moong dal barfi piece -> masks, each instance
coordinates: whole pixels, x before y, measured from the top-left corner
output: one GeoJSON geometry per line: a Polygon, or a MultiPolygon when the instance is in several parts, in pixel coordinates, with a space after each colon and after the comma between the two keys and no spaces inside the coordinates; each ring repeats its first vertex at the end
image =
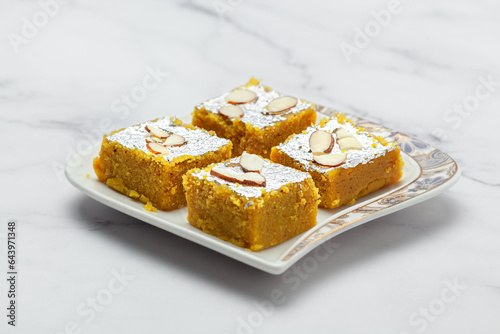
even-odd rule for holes
{"type": "Polygon", "coordinates": [[[213,99],[207,101],[195,107],[192,123],[196,126],[216,132],[218,136],[231,140],[233,144],[232,156],[240,156],[243,150],[269,159],[271,148],[282,142],[292,134],[301,132],[316,122],[316,114],[313,103],[293,97],[283,95],[266,86],[260,84],[259,80],[251,79],[247,84],[213,99]]]}
{"type": "Polygon", "coordinates": [[[291,136],[288,140],[272,149],[271,156],[272,161],[310,173],[313,178],[321,198],[320,207],[327,208],[335,208],[345,204],[352,204],[356,199],[396,182],[401,178],[404,164],[400,153],[400,149],[395,142],[390,144],[381,137],[376,137],[356,126],[342,114],[338,113],[334,117],[323,119],[318,126],[312,126],[302,133],[291,136]]]}
{"type": "Polygon", "coordinates": [[[181,177],[189,170],[196,167],[201,168],[215,162],[224,161],[231,157],[232,144],[229,140],[217,137],[214,133],[185,124],[174,118],[165,118],[147,122],[116,131],[104,137],[99,155],[93,162],[95,172],[99,180],[115,190],[145,203],[145,209],[155,211],[155,208],[162,210],[172,210],[186,206],[186,201],[181,177]]]}
{"type": "Polygon", "coordinates": [[[315,226],[318,206],[318,190],[309,174],[261,158],[255,155],[243,152],[242,156],[225,162],[211,165],[203,169],[193,169],[184,176],[184,185],[188,206],[188,220],[190,224],[213,236],[251,250],[258,251],[283,242],[315,226]]]}

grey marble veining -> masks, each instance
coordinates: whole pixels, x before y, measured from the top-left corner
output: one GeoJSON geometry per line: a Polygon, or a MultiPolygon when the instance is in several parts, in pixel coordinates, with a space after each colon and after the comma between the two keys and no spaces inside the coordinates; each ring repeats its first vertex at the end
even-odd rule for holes
{"type": "MultiPolygon", "coordinates": [[[[471,333],[498,333],[500,228],[495,210],[500,196],[500,159],[489,136],[498,132],[500,101],[500,46],[494,36],[500,29],[500,9],[497,1],[401,1],[399,12],[390,16],[390,22],[376,29],[391,2],[200,1],[127,2],[119,1],[52,1],[28,2],[5,0],[0,5],[0,28],[3,37],[0,46],[0,178],[2,202],[0,209],[0,265],[6,274],[6,223],[13,218],[18,221],[19,280],[18,327],[8,327],[4,310],[0,333],[131,333],[168,331],[192,333],[302,333],[311,331],[345,333],[471,333]],[[377,122],[427,142],[450,154],[461,166],[463,178],[446,193],[354,229],[327,242],[297,262],[292,269],[281,276],[270,276],[126,215],[81,194],[64,179],[64,165],[78,163],[82,152],[89,152],[110,131],[160,117],[189,115],[195,105],[241,84],[253,76],[281,92],[377,122]],[[340,47],[345,42],[357,48],[347,60],[340,47]],[[362,39],[367,25],[374,31],[362,39]],[[156,68],[169,75],[152,74],[156,68]],[[282,321],[305,317],[307,321],[282,321]]],[[[3,278],[0,290],[6,302],[7,281],[3,278]]],[[[176,213],[187,217],[186,208],[176,213]]],[[[92,173],[88,182],[96,182],[92,173]]]]}

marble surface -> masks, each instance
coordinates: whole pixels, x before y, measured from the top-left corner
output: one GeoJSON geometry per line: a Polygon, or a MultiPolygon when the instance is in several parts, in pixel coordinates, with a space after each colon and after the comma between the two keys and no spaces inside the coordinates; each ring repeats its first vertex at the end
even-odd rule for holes
{"type": "Polygon", "coordinates": [[[1,207],[0,211],[1,333],[498,333],[500,329],[500,223],[493,207],[499,203],[499,157],[494,142],[498,128],[500,101],[500,6],[497,1],[309,1],[305,2],[224,0],[208,1],[98,1],[60,0],[22,1],[4,0],[0,2],[0,153],[1,207]],[[368,118],[417,137],[449,153],[461,165],[463,176],[453,188],[437,197],[341,234],[327,243],[328,248],[316,265],[307,256],[282,276],[269,275],[115,211],[81,194],[63,178],[62,169],[71,153],[98,143],[103,133],[156,117],[189,113],[196,104],[246,82],[252,75],[283,92],[368,118]],[[16,327],[7,325],[7,221],[17,221],[18,286],[16,327]]]}

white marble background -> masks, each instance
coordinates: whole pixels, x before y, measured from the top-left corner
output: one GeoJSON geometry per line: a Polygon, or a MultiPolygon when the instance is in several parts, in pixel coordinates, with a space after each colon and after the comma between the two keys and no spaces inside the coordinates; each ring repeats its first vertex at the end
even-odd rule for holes
{"type": "Polygon", "coordinates": [[[1,243],[0,326],[2,333],[481,333],[500,332],[500,222],[494,207],[499,203],[500,174],[497,142],[500,104],[500,4],[495,0],[391,1],[277,1],[221,0],[211,1],[54,0],[28,1],[0,0],[0,201],[1,243]],[[279,90],[360,115],[430,142],[455,158],[464,172],[458,184],[438,197],[348,231],[329,242],[336,251],[308,276],[291,271],[281,276],[269,275],[117,212],[81,194],[62,177],[60,171],[70,152],[100,141],[99,128],[118,128],[160,116],[188,114],[195,104],[245,82],[253,75],[279,90]],[[6,326],[7,299],[5,238],[8,219],[18,221],[19,298],[17,327],[6,326]],[[275,289],[283,291],[279,304],[266,311],[255,305],[270,299],[275,289]],[[111,296],[105,305],[89,306],[97,296],[111,296]],[[342,51],[348,44],[357,51],[347,58],[342,51]],[[359,36],[364,29],[372,29],[368,40],[359,36]],[[147,79],[150,71],[157,71],[157,82],[147,79]],[[123,270],[129,276],[119,281],[114,277],[123,270]],[[126,102],[122,99],[134,92],[137,99],[126,102]],[[376,22],[375,15],[386,19],[383,27],[376,22]],[[150,86],[142,87],[145,76],[150,86]]]}

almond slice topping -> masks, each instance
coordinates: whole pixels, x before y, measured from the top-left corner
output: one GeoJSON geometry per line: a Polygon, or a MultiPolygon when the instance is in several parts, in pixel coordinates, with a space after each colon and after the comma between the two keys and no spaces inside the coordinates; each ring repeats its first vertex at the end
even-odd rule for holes
{"type": "Polygon", "coordinates": [[[223,164],[227,167],[240,167],[242,166],[238,163],[233,163],[228,161],[223,164]]]}
{"type": "Polygon", "coordinates": [[[298,101],[296,98],[288,96],[283,96],[272,100],[268,105],[267,108],[267,113],[270,114],[281,114],[289,110],[297,105],[298,101]]]}
{"type": "Polygon", "coordinates": [[[362,145],[356,138],[352,137],[346,137],[338,140],[339,147],[342,151],[343,150],[362,149],[363,147],[362,145]]]}
{"type": "Polygon", "coordinates": [[[342,128],[339,128],[335,130],[335,133],[337,137],[337,139],[341,139],[349,137],[353,137],[355,136],[346,130],[342,128]]]}
{"type": "Polygon", "coordinates": [[[176,146],[180,146],[185,144],[186,142],[185,138],[183,136],[175,134],[174,134],[165,139],[165,140],[163,143],[164,146],[169,146],[171,147],[176,146]]]}
{"type": "Polygon", "coordinates": [[[316,130],[316,131],[312,133],[309,139],[309,145],[311,150],[313,154],[318,153],[330,153],[334,147],[335,141],[331,133],[324,131],[320,130],[316,130]]]}
{"type": "Polygon", "coordinates": [[[170,134],[162,130],[151,125],[147,125],[146,124],[145,129],[154,136],[160,138],[167,138],[170,134]]]}
{"type": "Polygon", "coordinates": [[[243,174],[243,179],[241,180],[241,184],[252,186],[258,186],[265,187],[266,185],[266,178],[259,173],[252,172],[247,173],[243,174]]]}
{"type": "Polygon", "coordinates": [[[239,119],[243,117],[244,116],[244,112],[243,111],[239,106],[235,105],[227,105],[220,108],[218,113],[221,115],[226,118],[239,119]]]}
{"type": "Polygon", "coordinates": [[[246,152],[243,152],[241,156],[239,161],[240,165],[244,172],[255,172],[259,173],[262,169],[264,164],[264,160],[259,156],[254,154],[250,154],[246,152]]]}
{"type": "Polygon", "coordinates": [[[150,143],[154,142],[159,143],[163,143],[164,139],[163,139],[153,136],[145,138],[146,142],[150,143]]]}
{"type": "Polygon", "coordinates": [[[313,156],[313,160],[317,163],[324,166],[332,167],[336,167],[340,165],[346,160],[347,154],[348,153],[342,153],[338,154],[329,154],[313,156]]]}
{"type": "Polygon", "coordinates": [[[231,104],[244,104],[255,101],[257,98],[257,94],[254,92],[250,90],[246,89],[238,89],[229,93],[225,98],[226,101],[231,104]]]}
{"type": "Polygon", "coordinates": [[[266,185],[266,181],[265,177],[258,173],[250,172],[252,173],[239,173],[227,168],[215,167],[209,172],[214,176],[230,182],[237,183],[250,186],[260,186],[264,187],[266,185]]]}
{"type": "Polygon", "coordinates": [[[147,147],[152,153],[157,154],[168,154],[169,152],[167,148],[155,142],[151,142],[146,144],[147,147]]]}

